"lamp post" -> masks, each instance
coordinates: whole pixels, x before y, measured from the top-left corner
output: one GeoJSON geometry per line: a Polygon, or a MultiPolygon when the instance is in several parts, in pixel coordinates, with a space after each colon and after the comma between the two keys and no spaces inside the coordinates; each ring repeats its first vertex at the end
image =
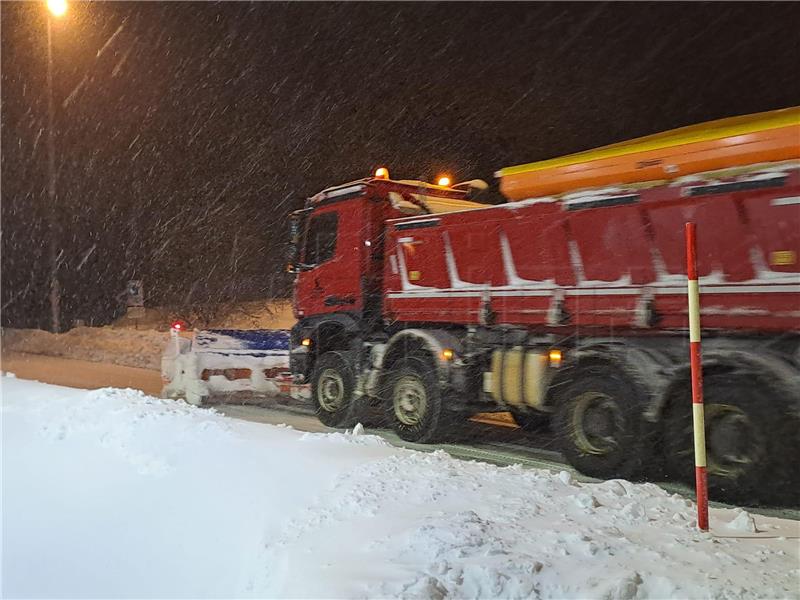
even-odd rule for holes
{"type": "Polygon", "coordinates": [[[52,19],[60,17],[66,13],[67,7],[67,0],[47,0],[47,43],[48,65],[47,77],[48,99],[48,196],[49,205],[47,212],[49,219],[49,260],[51,270],[49,296],[51,315],[51,328],[54,333],[60,332],[60,309],[61,289],[58,275],[59,265],[58,246],[60,237],[59,224],[57,216],[54,126],[53,77],[52,28],[52,19]]]}

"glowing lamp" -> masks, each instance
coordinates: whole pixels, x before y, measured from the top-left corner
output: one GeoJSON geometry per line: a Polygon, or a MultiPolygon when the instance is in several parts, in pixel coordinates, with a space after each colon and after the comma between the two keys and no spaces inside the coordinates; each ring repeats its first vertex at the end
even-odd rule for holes
{"type": "Polygon", "coordinates": [[[46,4],[48,9],[52,15],[56,17],[60,17],[64,15],[67,11],[68,5],[66,0],[47,0],[46,4]]]}
{"type": "Polygon", "coordinates": [[[381,179],[389,179],[389,172],[387,168],[385,167],[379,167],[375,172],[375,177],[381,179]]]}
{"type": "Polygon", "coordinates": [[[447,176],[440,176],[437,182],[439,186],[445,187],[449,186],[451,182],[451,178],[447,176]]]}
{"type": "Polygon", "coordinates": [[[454,351],[451,349],[443,349],[441,352],[441,356],[442,360],[449,361],[453,359],[454,357],[454,351]]]}
{"type": "Polygon", "coordinates": [[[562,358],[562,351],[559,349],[551,349],[548,354],[550,366],[557,368],[561,366],[562,358]]]}
{"type": "Polygon", "coordinates": [[[304,338],[303,340],[302,338],[301,345],[307,347],[308,347],[311,345],[312,341],[310,338],[304,338]]]}

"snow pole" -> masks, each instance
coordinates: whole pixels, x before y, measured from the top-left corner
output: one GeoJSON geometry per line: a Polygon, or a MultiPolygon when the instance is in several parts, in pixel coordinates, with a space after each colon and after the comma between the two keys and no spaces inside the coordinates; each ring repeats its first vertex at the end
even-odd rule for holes
{"type": "Polygon", "coordinates": [[[697,516],[698,529],[708,532],[708,499],[706,463],[706,452],[702,380],[699,285],[697,271],[696,248],[696,224],[688,221],[685,226],[688,290],[688,302],[691,374],[693,418],[697,516]]]}
{"type": "Polygon", "coordinates": [[[173,341],[175,353],[176,357],[181,354],[180,347],[180,338],[179,334],[181,329],[182,329],[182,325],[180,321],[176,321],[171,325],[170,330],[171,337],[173,341]]]}

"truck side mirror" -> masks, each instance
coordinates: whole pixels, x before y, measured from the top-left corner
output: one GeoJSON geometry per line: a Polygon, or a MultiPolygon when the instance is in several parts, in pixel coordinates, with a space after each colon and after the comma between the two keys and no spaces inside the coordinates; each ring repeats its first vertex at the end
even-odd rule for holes
{"type": "Polygon", "coordinates": [[[301,251],[301,246],[303,239],[303,231],[305,222],[305,218],[310,209],[304,209],[291,213],[290,218],[290,239],[287,256],[288,260],[286,271],[292,274],[296,274],[304,270],[308,270],[308,266],[299,262],[301,251]]]}

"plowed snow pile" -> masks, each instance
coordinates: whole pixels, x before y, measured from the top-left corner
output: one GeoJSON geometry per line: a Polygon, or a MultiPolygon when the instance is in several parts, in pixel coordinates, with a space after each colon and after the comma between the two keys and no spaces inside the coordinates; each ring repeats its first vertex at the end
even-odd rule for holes
{"type": "Polygon", "coordinates": [[[338,434],[304,434],[291,429],[234,421],[209,410],[149,397],[130,390],[75,390],[3,377],[2,382],[3,519],[2,590],[3,597],[38,597],[513,598],[798,598],[799,558],[796,522],[712,509],[713,535],[695,531],[691,503],[651,485],[636,485],[623,481],[579,485],[566,474],[457,461],[442,453],[428,454],[395,448],[372,436],[338,434]]]}
{"type": "Polygon", "coordinates": [[[103,362],[127,366],[151,369],[159,369],[161,352],[169,339],[169,333],[150,330],[138,330],[123,328],[101,327],[78,327],[64,333],[57,334],[35,329],[3,329],[2,336],[3,351],[22,352],[97,362],[103,362]]]}

